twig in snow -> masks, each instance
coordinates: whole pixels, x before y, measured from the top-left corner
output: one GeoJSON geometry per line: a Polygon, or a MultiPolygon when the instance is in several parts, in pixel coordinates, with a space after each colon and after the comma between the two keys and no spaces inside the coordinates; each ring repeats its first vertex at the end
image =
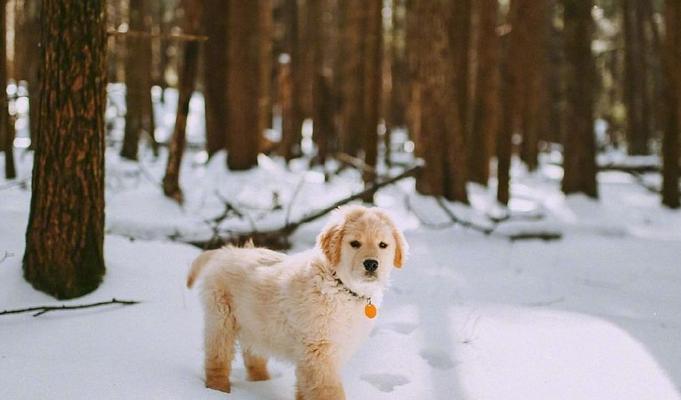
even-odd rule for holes
{"type": "Polygon", "coordinates": [[[294,192],[288,205],[286,211],[285,220],[284,224],[285,226],[289,224],[290,220],[290,214],[296,199],[302,189],[303,186],[305,182],[305,174],[303,174],[296,186],[294,190],[294,192]]]}
{"type": "Polygon", "coordinates": [[[79,309],[90,308],[94,307],[114,304],[127,305],[132,305],[140,303],[139,301],[127,300],[119,300],[113,297],[112,300],[108,301],[87,304],[77,305],[46,306],[40,306],[21,309],[7,310],[0,312],[0,315],[5,315],[38,311],[38,312],[32,315],[36,317],[51,311],[58,311],[79,309]]]}
{"type": "Polygon", "coordinates": [[[470,221],[465,220],[460,218],[453,213],[446,205],[441,197],[437,196],[435,198],[437,203],[453,222],[457,223],[461,225],[478,231],[487,235],[491,234],[494,230],[496,226],[492,227],[486,227],[480,226],[470,221]]]}
{"type": "Polygon", "coordinates": [[[6,259],[14,256],[14,254],[8,251],[4,251],[4,253],[2,257],[0,259],[0,263],[4,262],[6,259]]]}

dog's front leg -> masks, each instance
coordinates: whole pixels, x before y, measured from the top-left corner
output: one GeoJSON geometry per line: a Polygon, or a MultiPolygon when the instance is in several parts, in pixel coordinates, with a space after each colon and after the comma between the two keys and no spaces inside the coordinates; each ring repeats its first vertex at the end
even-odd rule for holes
{"type": "Polygon", "coordinates": [[[296,400],[345,400],[345,396],[340,377],[337,364],[333,359],[332,354],[326,346],[313,346],[308,353],[307,357],[298,363],[296,373],[297,380],[296,391],[296,400]]]}

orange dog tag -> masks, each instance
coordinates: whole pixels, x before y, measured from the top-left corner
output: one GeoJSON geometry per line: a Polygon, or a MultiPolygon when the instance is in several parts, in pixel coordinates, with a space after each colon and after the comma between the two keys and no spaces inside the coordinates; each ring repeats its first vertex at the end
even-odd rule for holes
{"type": "Polygon", "coordinates": [[[377,309],[374,305],[369,302],[365,307],[365,315],[370,319],[372,319],[376,317],[377,313],[377,309]]]}

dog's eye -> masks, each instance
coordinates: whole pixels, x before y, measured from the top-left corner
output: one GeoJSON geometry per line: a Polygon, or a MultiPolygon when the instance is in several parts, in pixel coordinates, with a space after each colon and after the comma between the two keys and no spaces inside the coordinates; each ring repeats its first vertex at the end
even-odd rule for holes
{"type": "Polygon", "coordinates": [[[359,241],[355,240],[354,240],[350,242],[351,247],[355,248],[359,248],[361,247],[361,243],[359,241]]]}
{"type": "Polygon", "coordinates": [[[383,242],[380,242],[379,245],[380,248],[384,249],[388,247],[387,243],[383,242]]]}

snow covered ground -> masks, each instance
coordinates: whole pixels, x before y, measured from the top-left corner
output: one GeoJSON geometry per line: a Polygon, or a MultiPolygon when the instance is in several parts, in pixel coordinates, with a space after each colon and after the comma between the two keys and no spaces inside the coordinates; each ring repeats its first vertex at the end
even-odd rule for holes
{"type": "MultiPolygon", "coordinates": [[[[480,399],[497,400],[570,399],[681,399],[681,213],[662,209],[657,198],[628,175],[614,172],[599,174],[602,198],[598,203],[581,196],[564,197],[559,190],[560,168],[545,164],[539,173],[527,174],[516,168],[513,186],[512,218],[489,235],[448,223],[447,215],[431,200],[414,194],[411,179],[378,193],[377,203],[392,212],[405,230],[412,252],[405,269],[395,272],[374,332],[342,372],[349,399],[480,399]],[[509,234],[555,230],[564,236],[559,241],[509,241],[509,234]]],[[[356,172],[348,171],[325,185],[319,172],[304,173],[301,165],[287,172],[279,161],[262,157],[260,168],[249,173],[231,174],[224,172],[224,154],[203,167],[200,154],[187,155],[182,175],[187,201],[183,208],[164,198],[158,185],[164,164],[143,156],[141,166],[121,161],[112,151],[107,156],[107,197],[106,278],[98,291],[66,304],[87,303],[115,298],[142,300],[142,304],[50,313],[35,318],[28,314],[0,316],[0,399],[183,399],[188,398],[293,399],[293,366],[272,361],[273,380],[247,383],[241,359],[236,359],[231,396],[204,388],[202,373],[201,313],[196,294],[183,287],[187,268],[199,249],[168,241],[167,237],[204,238],[211,233],[209,220],[224,210],[217,192],[250,215],[250,219],[227,218],[219,228],[221,232],[273,228],[342,197],[359,188],[356,172]],[[288,211],[289,201],[295,196],[294,206],[288,211]]],[[[20,272],[30,193],[19,185],[0,180],[0,260],[0,310],[60,303],[26,285],[20,272]]],[[[489,224],[486,216],[498,213],[489,191],[471,185],[473,211],[448,203],[450,210],[467,219],[489,224]]],[[[294,251],[311,247],[324,219],[305,226],[293,236],[294,251]]],[[[20,180],[30,175],[30,153],[18,152],[20,180]]]]}

